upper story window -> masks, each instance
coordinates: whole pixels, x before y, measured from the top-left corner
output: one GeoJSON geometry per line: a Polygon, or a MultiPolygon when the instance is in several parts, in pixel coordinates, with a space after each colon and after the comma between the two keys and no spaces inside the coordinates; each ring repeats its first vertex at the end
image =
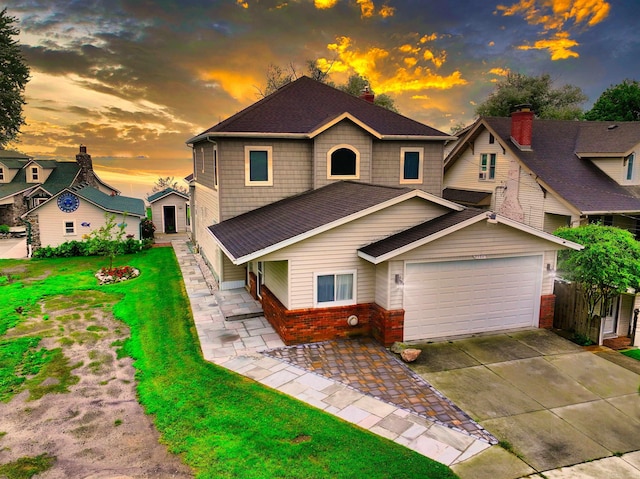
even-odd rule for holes
{"type": "Polygon", "coordinates": [[[0,167],[0,182],[4,182],[5,178],[4,169],[3,167],[0,167]]]}
{"type": "Polygon", "coordinates": [[[626,157],[624,161],[625,171],[625,178],[628,182],[633,180],[635,175],[634,166],[635,155],[636,154],[632,153],[630,155],[626,157]]]}
{"type": "Polygon", "coordinates": [[[213,144],[212,153],[212,157],[213,163],[212,161],[214,186],[216,189],[218,186],[218,163],[217,144],[215,143],[213,144]]]}
{"type": "Polygon", "coordinates": [[[36,182],[40,181],[39,180],[39,168],[37,167],[31,167],[30,172],[31,177],[31,181],[36,182]]]}
{"type": "Polygon", "coordinates": [[[480,159],[479,180],[495,180],[496,164],[496,156],[495,152],[490,154],[481,154],[480,159]]]}
{"type": "Polygon", "coordinates": [[[205,156],[204,147],[201,147],[200,149],[201,161],[201,170],[203,174],[205,170],[205,156]]]}
{"type": "Polygon", "coordinates": [[[245,186],[272,186],[273,182],[272,147],[268,146],[245,146],[245,186]]]}
{"type": "Polygon", "coordinates": [[[491,132],[489,135],[489,144],[494,144],[495,142],[495,138],[493,134],[491,132]]]}
{"type": "Polygon", "coordinates": [[[358,150],[348,145],[339,145],[329,150],[327,157],[327,177],[333,179],[359,179],[359,171],[360,155],[358,150]]]}
{"type": "Polygon", "coordinates": [[[424,152],[423,148],[401,148],[400,171],[400,184],[420,184],[423,180],[422,176],[423,166],[423,156],[424,152]]]}

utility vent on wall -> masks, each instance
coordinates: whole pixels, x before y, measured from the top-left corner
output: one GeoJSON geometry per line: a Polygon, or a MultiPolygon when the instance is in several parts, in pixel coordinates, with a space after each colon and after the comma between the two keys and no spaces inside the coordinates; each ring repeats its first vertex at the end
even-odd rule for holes
{"type": "Polygon", "coordinates": [[[486,180],[487,178],[487,173],[485,172],[480,172],[479,175],[479,179],[482,180],[486,180]]]}

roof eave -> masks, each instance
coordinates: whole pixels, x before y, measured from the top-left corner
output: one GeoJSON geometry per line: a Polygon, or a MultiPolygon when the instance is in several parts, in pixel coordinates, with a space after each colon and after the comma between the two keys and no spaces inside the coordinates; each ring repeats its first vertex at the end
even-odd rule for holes
{"type": "Polygon", "coordinates": [[[192,145],[201,141],[204,141],[208,139],[225,138],[278,138],[289,139],[309,139],[309,135],[305,133],[291,133],[283,132],[279,133],[259,132],[207,132],[209,133],[204,133],[191,138],[186,141],[186,145],[192,145]]]}
{"type": "Polygon", "coordinates": [[[358,251],[358,256],[376,265],[382,262],[387,261],[407,252],[441,238],[450,234],[487,218],[487,212],[481,212],[479,214],[461,222],[430,235],[384,254],[377,257],[374,257],[358,251]]]}

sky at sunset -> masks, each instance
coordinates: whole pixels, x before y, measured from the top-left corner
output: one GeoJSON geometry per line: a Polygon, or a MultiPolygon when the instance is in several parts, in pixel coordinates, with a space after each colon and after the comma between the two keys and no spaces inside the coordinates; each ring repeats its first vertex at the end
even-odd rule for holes
{"type": "Polygon", "coordinates": [[[292,65],[303,73],[306,60],[318,58],[320,65],[331,66],[331,80],[342,84],[352,72],[368,77],[374,92],[390,94],[402,114],[448,133],[453,125],[472,122],[476,104],[484,100],[497,80],[508,71],[537,75],[549,72],[557,86],[568,83],[580,86],[588,97],[587,110],[605,89],[628,78],[640,80],[640,36],[637,29],[640,16],[639,0],[522,0],[518,1],[460,0],[162,0],[21,0],[5,2],[9,14],[19,19],[21,47],[32,73],[26,89],[25,121],[19,143],[7,146],[40,159],[74,160],[79,144],[86,144],[100,178],[130,196],[144,197],[159,176],[182,178],[191,172],[191,153],[184,141],[258,100],[269,64],[292,65]]]}

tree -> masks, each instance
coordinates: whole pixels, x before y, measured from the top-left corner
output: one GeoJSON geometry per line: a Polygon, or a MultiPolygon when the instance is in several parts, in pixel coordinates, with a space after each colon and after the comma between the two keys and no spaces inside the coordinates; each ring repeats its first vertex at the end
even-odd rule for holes
{"type": "Polygon", "coordinates": [[[626,79],[621,83],[611,87],[604,91],[594,104],[591,110],[584,115],[585,120],[596,121],[640,121],[640,85],[639,81],[626,79]]]}
{"type": "Polygon", "coordinates": [[[16,138],[25,120],[22,113],[25,102],[24,95],[25,86],[29,80],[29,69],[22,54],[17,40],[13,39],[20,33],[19,29],[14,25],[18,19],[8,15],[5,7],[0,13],[0,147],[5,145],[16,138]]]}
{"type": "Polygon", "coordinates": [[[567,85],[553,89],[551,75],[543,74],[539,76],[529,76],[518,73],[509,73],[505,78],[497,83],[494,90],[487,99],[476,107],[476,114],[480,116],[486,116],[509,117],[515,106],[522,104],[530,104],[533,110],[539,118],[568,120],[581,118],[583,113],[580,105],[588,99],[579,87],[572,85],[567,85]]]}
{"type": "Polygon", "coordinates": [[[564,250],[559,252],[558,268],[562,273],[563,278],[578,283],[581,287],[588,310],[587,331],[591,329],[592,320],[597,316],[603,317],[610,303],[616,296],[630,288],[638,288],[640,284],[640,244],[630,232],[619,228],[594,224],[572,228],[567,227],[558,229],[554,234],[560,237],[584,245],[584,250],[564,250]]]}
{"type": "MultiPolygon", "coordinates": [[[[370,88],[370,82],[364,77],[357,74],[352,74],[344,85],[336,85],[330,80],[329,75],[332,63],[327,70],[322,70],[318,65],[317,60],[307,60],[306,64],[307,66],[306,75],[313,79],[339,89],[352,95],[359,97],[365,88],[370,88]]],[[[286,68],[272,64],[267,67],[266,78],[266,84],[262,89],[257,87],[258,92],[261,97],[265,97],[287,84],[302,76],[291,62],[286,68]]],[[[374,97],[374,104],[395,112],[398,112],[393,99],[389,95],[381,94],[374,97]]]]}
{"type": "MultiPolygon", "coordinates": [[[[158,192],[170,188],[175,190],[186,195],[189,192],[185,186],[178,184],[174,177],[159,177],[154,184],[152,189],[152,193],[158,192]]],[[[149,194],[146,196],[150,196],[149,194]]]]}
{"type": "MultiPolygon", "coordinates": [[[[366,88],[371,90],[371,93],[375,93],[370,87],[370,83],[367,78],[357,74],[353,74],[348,79],[347,83],[338,87],[341,90],[355,96],[360,96],[366,88]]],[[[374,97],[374,104],[395,112],[398,112],[393,99],[389,96],[385,94],[381,94],[374,97]]]]}
{"type": "Polygon", "coordinates": [[[109,270],[113,270],[113,259],[117,256],[119,249],[125,235],[126,222],[126,212],[123,216],[122,222],[116,225],[116,215],[109,213],[105,213],[105,224],[99,228],[91,232],[90,237],[90,241],[94,249],[92,253],[104,256],[109,258],[109,270]]]}

